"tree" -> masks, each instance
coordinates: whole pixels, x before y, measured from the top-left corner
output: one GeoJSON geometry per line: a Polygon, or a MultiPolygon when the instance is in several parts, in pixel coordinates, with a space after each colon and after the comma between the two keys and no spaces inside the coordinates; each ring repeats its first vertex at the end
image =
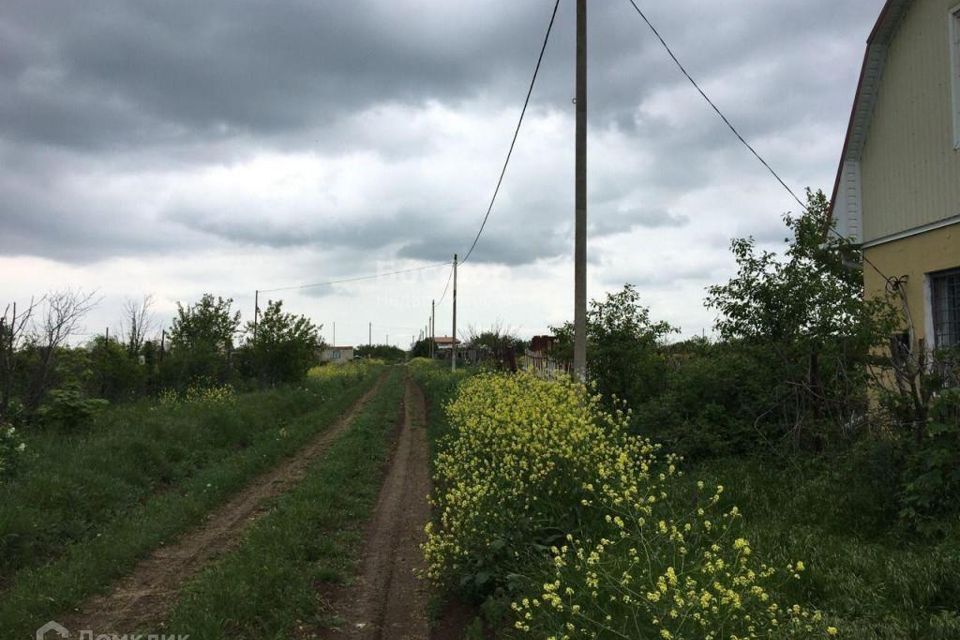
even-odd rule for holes
{"type": "Polygon", "coordinates": [[[153,303],[153,296],[149,294],[144,296],[139,303],[131,299],[126,300],[124,304],[124,321],[121,326],[121,332],[124,337],[127,351],[130,356],[137,356],[141,353],[147,334],[154,330],[155,324],[151,310],[153,303]]]}
{"type": "Polygon", "coordinates": [[[738,264],[738,274],[726,284],[709,287],[706,305],[720,312],[715,326],[725,340],[738,342],[745,348],[754,347],[758,357],[774,356],[771,382],[781,386],[781,414],[784,420],[793,420],[798,431],[807,416],[841,425],[863,412],[866,402],[867,366],[871,351],[884,343],[891,330],[893,316],[886,301],[864,299],[860,248],[845,239],[831,239],[829,203],[822,191],[807,191],[807,209],[799,216],[784,215],[785,224],[793,236],[783,256],[758,249],[753,237],[732,240],[732,251],[738,264]]]}
{"type": "MultiPolygon", "coordinates": [[[[665,381],[666,362],[660,350],[665,337],[676,330],[667,323],[651,321],[649,309],[639,304],[639,295],[634,285],[626,284],[621,291],[607,295],[603,301],[591,300],[587,321],[588,355],[588,377],[597,384],[598,391],[611,400],[615,397],[634,406],[661,392],[665,381]]],[[[558,340],[556,352],[559,358],[572,355],[573,326],[570,322],[552,329],[558,340]]]]}
{"type": "Polygon", "coordinates": [[[509,328],[504,328],[500,323],[496,323],[488,329],[479,331],[469,326],[467,344],[469,348],[480,350],[485,353],[487,357],[492,358],[494,365],[498,368],[516,370],[516,353],[523,353],[524,341],[512,334],[509,328]]]}
{"type": "Polygon", "coordinates": [[[204,294],[199,302],[186,307],[178,303],[177,317],[173,320],[169,334],[171,357],[165,359],[164,364],[172,383],[182,387],[198,379],[222,382],[229,376],[234,345],[234,340],[240,325],[240,312],[231,310],[233,300],[204,294]]]}
{"type": "Polygon", "coordinates": [[[17,351],[21,348],[33,314],[39,303],[31,299],[30,304],[24,309],[17,310],[16,305],[7,305],[0,320],[0,424],[9,417],[11,403],[15,382],[18,377],[18,364],[17,351]]]}
{"type": "MultiPolygon", "coordinates": [[[[248,343],[251,365],[257,376],[265,383],[274,384],[282,382],[292,382],[302,379],[310,368],[317,362],[317,352],[321,345],[319,334],[320,327],[316,326],[307,317],[282,312],[282,301],[269,302],[257,326],[256,337],[248,343]]],[[[247,326],[248,335],[254,335],[254,326],[251,321],[247,326]]]]}
{"type": "MultiPolygon", "coordinates": [[[[394,363],[403,362],[407,353],[398,347],[391,345],[363,345],[358,347],[354,350],[356,355],[363,358],[372,358],[382,360],[388,363],[394,363]]],[[[419,342],[424,342],[424,347],[428,349],[426,341],[419,341],[413,347],[415,351],[419,342]]]]}
{"type": "Polygon", "coordinates": [[[31,366],[25,374],[29,383],[24,397],[24,404],[28,411],[35,411],[40,405],[52,382],[59,351],[67,346],[69,339],[77,333],[81,320],[100,301],[94,298],[95,292],[85,293],[81,290],[66,290],[49,294],[42,300],[41,316],[32,324],[32,330],[27,339],[27,350],[31,352],[29,360],[31,366]]]}

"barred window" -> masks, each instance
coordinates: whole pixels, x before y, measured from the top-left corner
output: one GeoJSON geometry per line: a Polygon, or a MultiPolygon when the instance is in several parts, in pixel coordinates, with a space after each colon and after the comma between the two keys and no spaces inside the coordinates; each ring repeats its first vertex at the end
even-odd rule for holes
{"type": "Polygon", "coordinates": [[[931,301],[932,321],[934,333],[934,346],[939,349],[944,348],[960,347],[960,269],[931,274],[930,279],[932,297],[931,301]]]}

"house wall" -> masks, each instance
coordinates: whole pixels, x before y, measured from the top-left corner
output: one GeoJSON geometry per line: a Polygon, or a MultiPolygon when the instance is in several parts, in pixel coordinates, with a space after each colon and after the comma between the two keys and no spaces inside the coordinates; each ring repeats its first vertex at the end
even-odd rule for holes
{"type": "Polygon", "coordinates": [[[960,0],[914,0],[890,46],[879,87],[878,98],[861,160],[863,241],[867,244],[890,235],[960,215],[960,151],[954,148],[953,95],[950,31],[950,12],[960,0]]]}
{"type": "MultiPolygon", "coordinates": [[[[960,223],[866,249],[865,256],[881,271],[890,277],[908,276],[905,287],[907,299],[914,326],[914,340],[926,339],[928,330],[928,305],[925,276],[929,273],[960,267],[960,223]]],[[[869,297],[884,296],[886,282],[869,264],[864,264],[865,291],[869,297]]]]}

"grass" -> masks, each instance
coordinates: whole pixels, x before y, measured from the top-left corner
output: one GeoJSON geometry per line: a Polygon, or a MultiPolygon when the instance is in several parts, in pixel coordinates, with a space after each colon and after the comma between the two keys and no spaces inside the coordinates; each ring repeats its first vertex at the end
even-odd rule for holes
{"type": "Polygon", "coordinates": [[[309,383],[305,386],[244,395],[231,402],[167,407],[140,405],[110,410],[86,433],[63,437],[47,434],[32,438],[28,444],[35,453],[15,481],[0,490],[0,537],[7,588],[0,593],[0,629],[15,636],[31,633],[38,625],[108,586],[151,550],[194,525],[256,475],[272,467],[334,422],[375,380],[372,372],[309,383]]]}
{"type": "Polygon", "coordinates": [[[943,640],[960,638],[960,540],[954,537],[941,541],[923,541],[896,529],[878,527],[866,505],[858,507],[858,481],[838,475],[836,460],[820,459],[794,464],[784,471],[782,461],[735,459],[707,461],[690,470],[690,477],[724,484],[729,502],[737,504],[744,513],[745,533],[762,556],[780,565],[802,558],[808,569],[807,575],[791,589],[794,600],[827,612],[846,640],[943,640]]]}
{"type": "Polygon", "coordinates": [[[350,428],[331,447],[324,458],[314,466],[300,486],[276,500],[271,512],[252,525],[241,546],[196,577],[185,589],[165,628],[206,640],[254,638],[258,640],[290,637],[297,620],[311,627],[327,626],[318,601],[318,584],[344,583],[360,553],[363,523],[367,521],[375,503],[389,451],[391,436],[398,419],[403,391],[403,371],[395,368],[377,396],[367,405],[350,428]]]}

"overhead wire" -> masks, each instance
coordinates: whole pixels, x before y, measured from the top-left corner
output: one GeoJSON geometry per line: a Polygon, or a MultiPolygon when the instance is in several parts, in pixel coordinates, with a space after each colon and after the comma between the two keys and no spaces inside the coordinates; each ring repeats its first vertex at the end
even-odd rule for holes
{"type": "Polygon", "coordinates": [[[527,111],[534,88],[555,21],[561,0],[556,0],[547,28],[537,61],[513,136],[494,191],[480,227],[470,247],[461,262],[462,264],[468,261],[476,247],[488,221],[499,193],[519,135],[525,115],[527,111]]]}
{"type": "MultiPolygon", "coordinates": [[[[735,136],[768,171],[805,212],[810,211],[794,191],[771,165],[753,147],[707,94],[687,70],[656,27],[640,7],[635,0],[627,0],[646,24],[680,71],[692,85],[706,102],[735,136]]],[[[862,259],[880,275],[885,280],[889,282],[890,278],[881,270],[861,251],[862,259]]],[[[848,239],[829,225],[828,232],[832,233],[842,240],[848,239]]]]}

